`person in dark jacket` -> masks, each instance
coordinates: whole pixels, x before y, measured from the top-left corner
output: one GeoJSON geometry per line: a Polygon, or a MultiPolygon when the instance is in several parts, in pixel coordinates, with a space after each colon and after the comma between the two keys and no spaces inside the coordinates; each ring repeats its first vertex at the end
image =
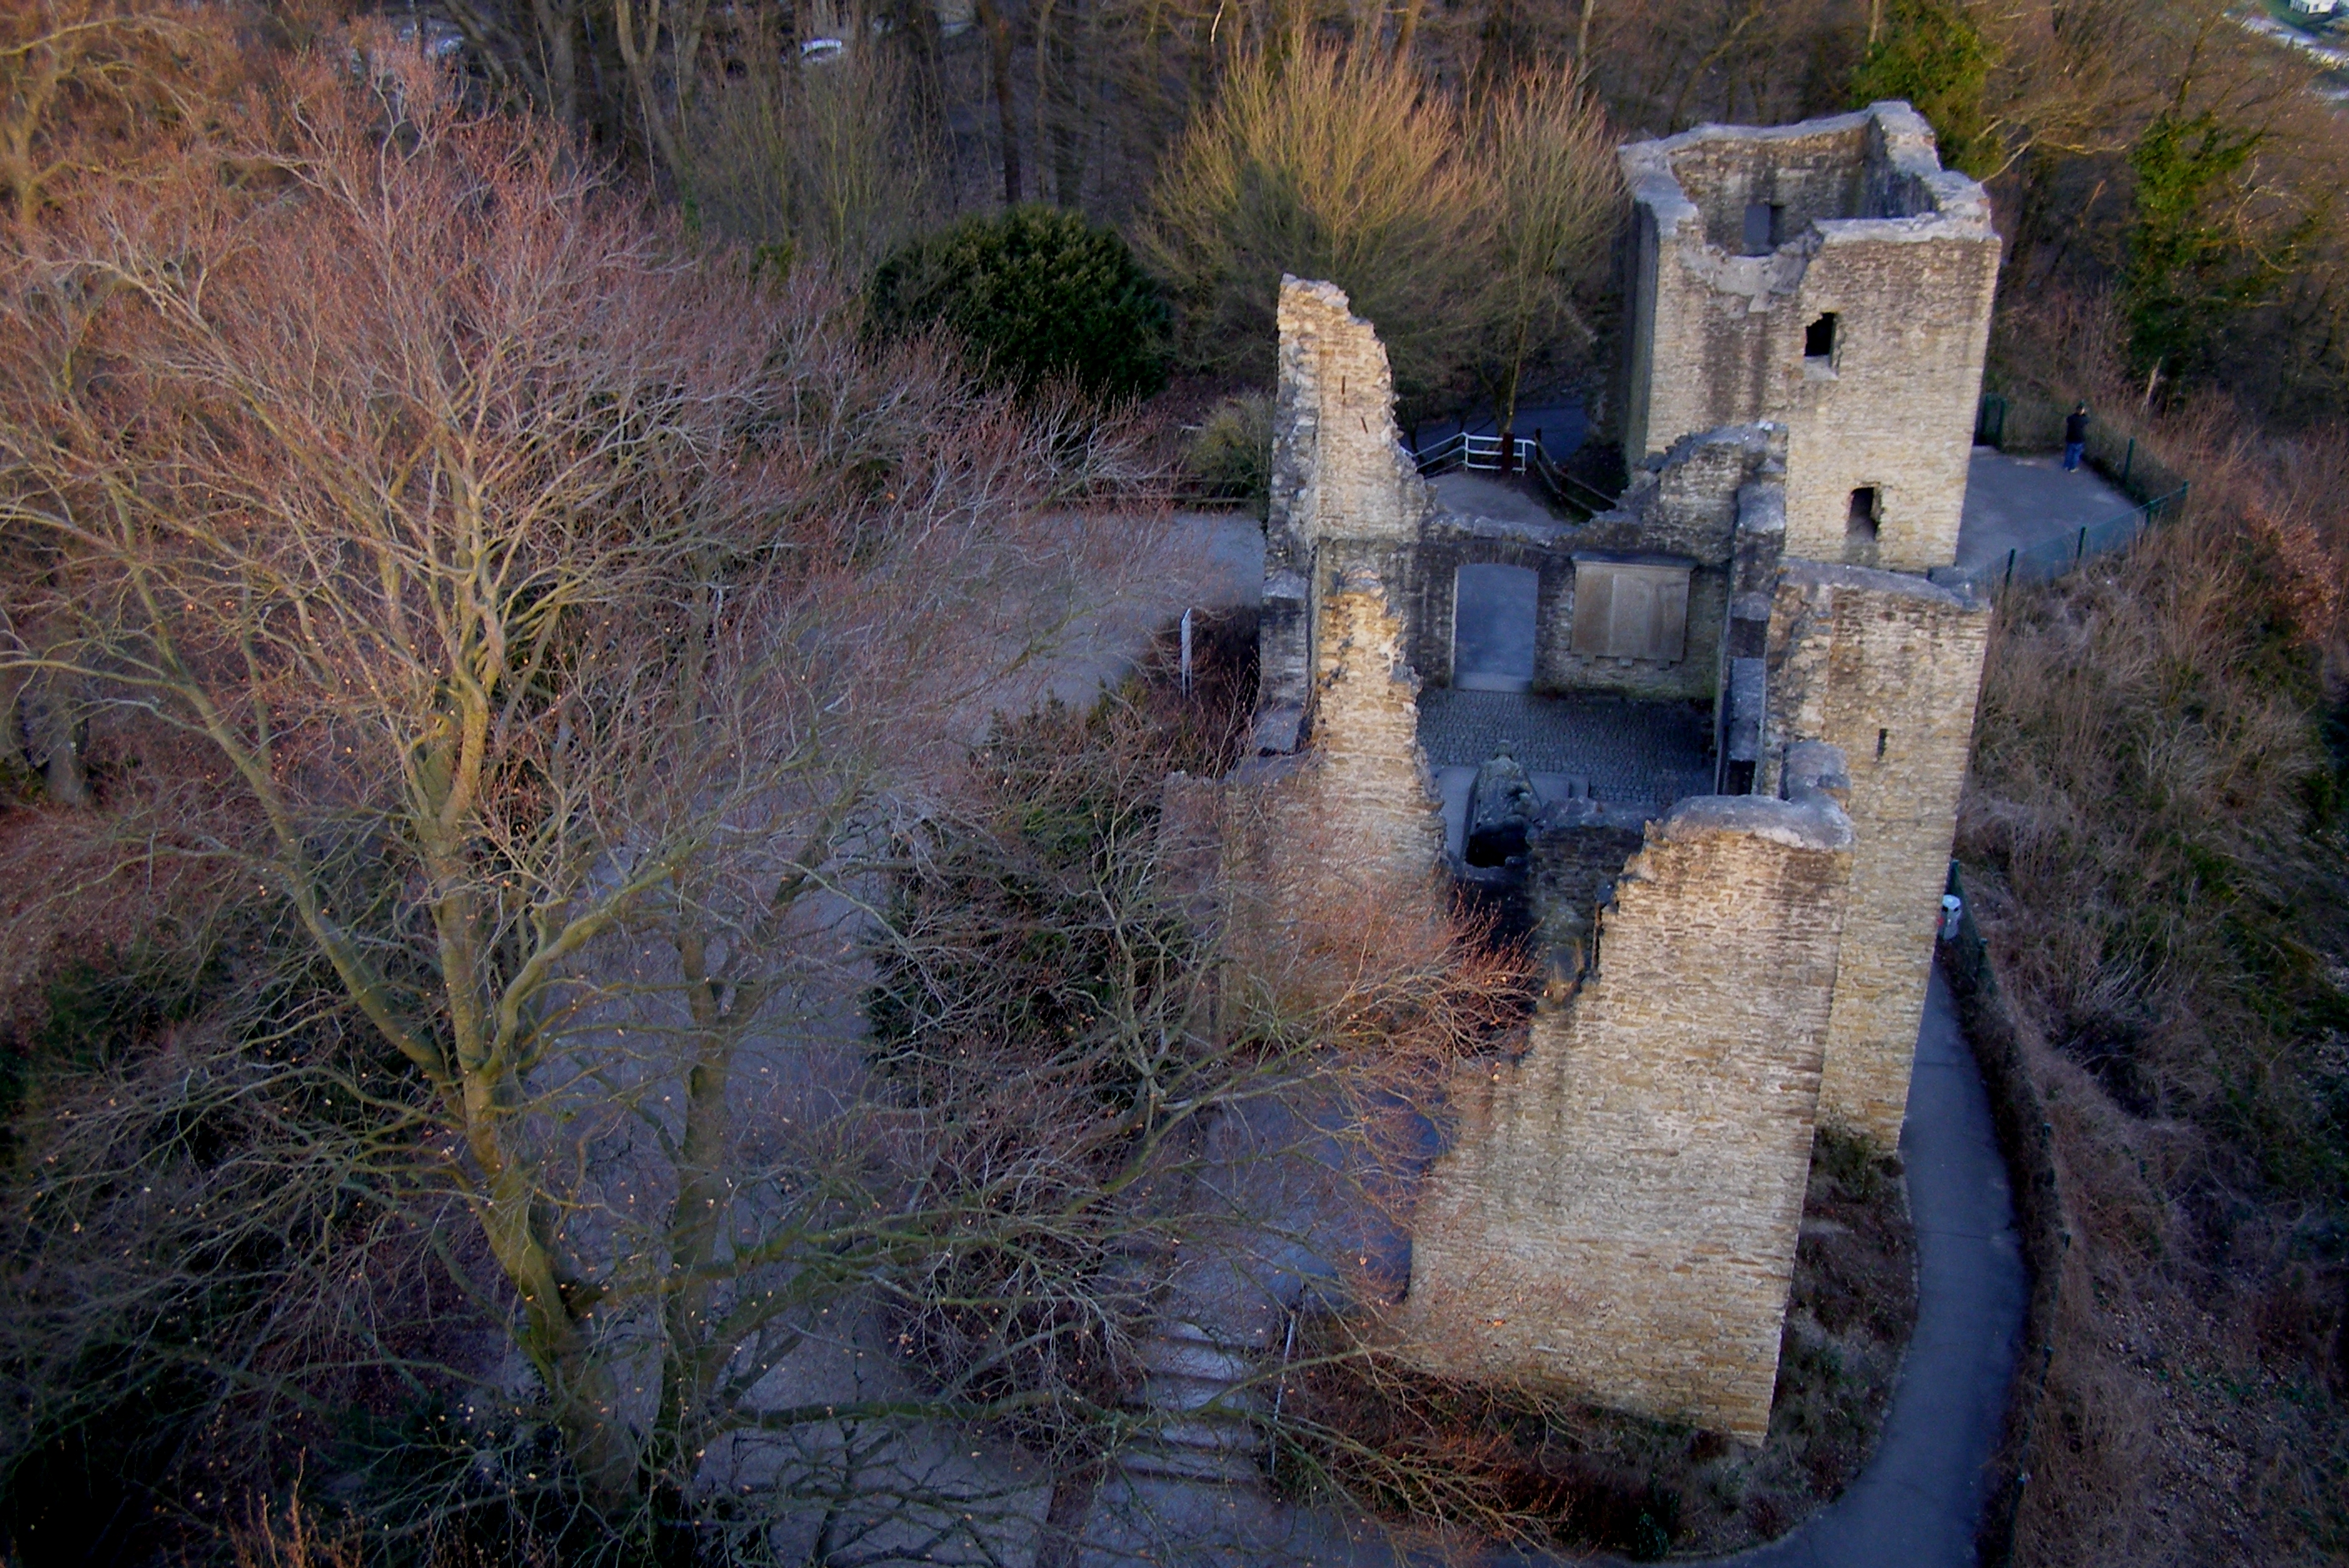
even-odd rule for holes
{"type": "Polygon", "coordinates": [[[2082,401],[2077,403],[2065,422],[2064,467],[2066,471],[2074,471],[2079,469],[2084,456],[2089,421],[2088,405],[2082,401]]]}

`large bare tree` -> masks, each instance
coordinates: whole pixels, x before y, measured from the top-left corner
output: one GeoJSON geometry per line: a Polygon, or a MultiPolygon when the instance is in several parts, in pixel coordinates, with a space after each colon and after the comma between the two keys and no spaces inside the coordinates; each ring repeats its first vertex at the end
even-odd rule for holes
{"type": "Polygon", "coordinates": [[[791,1053],[786,993],[826,1007],[863,858],[931,796],[964,747],[1135,546],[1076,507],[1097,437],[967,393],[950,364],[919,347],[877,362],[825,299],[769,293],[725,258],[698,259],[627,198],[575,171],[538,127],[471,119],[420,62],[382,50],[357,85],[310,61],[296,73],[298,129],[272,197],[252,204],[192,161],[168,191],[100,191],[9,267],[7,385],[0,439],[7,526],[52,542],[76,566],[23,589],[45,637],[9,649],[11,669],[68,676],[119,709],[199,738],[229,764],[234,789],[192,838],[285,906],[366,1024],[409,1066],[427,1163],[461,1197],[518,1307],[516,1335],[592,1492],[625,1499],[703,1450],[714,1412],[756,1380],[835,1241],[836,1187],[740,1183],[742,1052],[791,1053]]]}
{"type": "MultiPolygon", "coordinates": [[[[452,1377],[543,1413],[593,1509],[663,1547],[792,1518],[835,1560],[1001,1542],[1037,1526],[1032,1469],[966,1463],[966,1432],[1014,1436],[1090,1473],[1136,1427],[1126,1344],[1202,1220],[1188,1199],[1210,1122],[1264,1100],[1319,1107],[1299,1138],[1372,1150],[1434,1068],[1511,1005],[1433,906],[1370,927],[1346,909],[1237,971],[1214,943],[1213,899],[1167,869],[1154,824],[1167,755],[1075,719],[1010,765],[1006,726],[1058,673],[1054,652],[1149,557],[1149,516],[1088,507],[1124,459],[1098,420],[979,395],[935,347],[866,348],[840,301],[687,243],[626,194],[580,171],[543,124],[470,118],[425,61],[375,43],[357,76],[316,59],[288,66],[269,181],[232,185],[200,148],[169,181],[84,191],[0,278],[0,517],[74,562],[10,588],[45,633],[0,654],[10,670],[69,675],[129,733],[172,737],[214,759],[224,787],[136,851],[217,862],[314,1002],[262,1026],[230,1018],[170,1047],[171,1072],[125,1068],[48,1148],[32,1227],[13,1234],[10,1289],[27,1326],[72,1338],[70,1291],[148,1256],[152,1191],[171,1191],[172,1237],[250,1237],[361,1201],[379,1216],[286,1278],[314,1293],[354,1290],[420,1245],[511,1342],[521,1374],[437,1345],[363,1353],[402,1376],[452,1377]],[[192,1094],[233,1152],[220,1173],[150,1130],[185,1117],[192,1094]],[[334,1017],[341,1056],[304,1056],[299,1040],[334,1017]],[[893,1001],[868,1044],[865,996],[880,979],[893,1001]]],[[[222,1265],[213,1240],[129,1293],[167,1313],[222,1265]]],[[[205,1371],[254,1379],[278,1357],[205,1371]]]]}

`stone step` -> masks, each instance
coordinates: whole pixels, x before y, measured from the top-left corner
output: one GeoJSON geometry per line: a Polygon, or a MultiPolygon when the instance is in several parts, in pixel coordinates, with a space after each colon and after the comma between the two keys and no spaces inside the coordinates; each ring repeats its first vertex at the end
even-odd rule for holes
{"type": "Polygon", "coordinates": [[[1265,1441],[1263,1433],[1251,1424],[1236,1420],[1206,1419],[1170,1419],[1152,1428],[1142,1441],[1153,1447],[1204,1452],[1232,1453],[1253,1453],[1261,1450],[1265,1441]]]}
{"type": "Polygon", "coordinates": [[[1253,1484],[1261,1480],[1258,1460],[1266,1446],[1265,1435],[1247,1422],[1210,1418],[1205,1419],[1168,1419],[1154,1427],[1119,1457],[1119,1465],[1129,1472],[1229,1484],[1253,1484]]]}
{"type": "Polygon", "coordinates": [[[1247,1381],[1256,1374],[1253,1358],[1207,1343],[1181,1342],[1154,1337],[1141,1345],[1138,1357],[1143,1367],[1152,1374],[1217,1381],[1228,1384],[1247,1381]]]}
{"type": "Polygon", "coordinates": [[[1209,1409],[1209,1418],[1244,1419],[1262,1410],[1263,1400],[1256,1388],[1237,1387],[1227,1380],[1154,1374],[1146,1377],[1135,1403],[1143,1407],[1185,1415],[1209,1409]]]}
{"type": "Polygon", "coordinates": [[[1117,1463],[1128,1474],[1237,1487],[1255,1486],[1262,1481],[1262,1473],[1253,1456],[1185,1449],[1162,1449],[1147,1445],[1138,1445],[1123,1452],[1117,1463]]]}

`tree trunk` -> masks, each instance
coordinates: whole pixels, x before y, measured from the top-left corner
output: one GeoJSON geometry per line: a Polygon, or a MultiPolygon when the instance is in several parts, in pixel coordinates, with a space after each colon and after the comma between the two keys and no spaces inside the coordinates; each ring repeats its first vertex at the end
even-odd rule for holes
{"type": "Polygon", "coordinates": [[[1048,14],[1049,30],[1039,36],[1039,60],[1050,66],[1049,92],[1042,73],[1039,78],[1039,101],[1049,106],[1049,143],[1054,182],[1054,200],[1062,208],[1076,211],[1081,205],[1086,122],[1083,114],[1086,83],[1081,67],[1087,57],[1081,37],[1086,20],[1081,0],[1060,0],[1048,14]]]}
{"type": "MultiPolygon", "coordinates": [[[[644,130],[653,145],[653,155],[669,169],[669,179],[677,181],[678,195],[694,195],[679,125],[674,124],[661,100],[652,67],[660,46],[660,0],[613,0],[613,31],[620,41],[620,57],[627,67],[627,79],[636,99],[636,113],[644,116],[644,130]]],[[[678,58],[677,71],[691,70],[689,58],[678,58]]]]}
{"type": "MultiPolygon", "coordinates": [[[[10,741],[17,745],[27,765],[40,775],[46,798],[58,805],[79,808],[92,804],[84,756],[88,727],[78,713],[77,686],[72,676],[54,667],[26,670],[14,692],[8,694],[7,715],[11,721],[10,741]]],[[[37,632],[36,641],[41,659],[60,663],[72,657],[51,627],[37,632]]],[[[48,587],[61,592],[67,587],[65,562],[54,562],[47,576],[48,587]]]]}
{"type": "Polygon", "coordinates": [[[578,22],[575,6],[562,0],[532,0],[532,9],[543,55],[549,108],[562,125],[576,134],[582,128],[579,116],[576,39],[578,22]]]}
{"type": "Polygon", "coordinates": [[[1023,198],[1018,127],[1011,71],[1011,38],[1009,24],[999,0],[976,0],[977,15],[988,41],[1002,150],[1004,197],[1007,207],[1019,205],[1023,198]]]}
{"type": "Polygon", "coordinates": [[[1424,5],[1424,0],[1406,0],[1398,26],[1395,44],[1395,54],[1400,58],[1408,58],[1413,49],[1424,5]]]}

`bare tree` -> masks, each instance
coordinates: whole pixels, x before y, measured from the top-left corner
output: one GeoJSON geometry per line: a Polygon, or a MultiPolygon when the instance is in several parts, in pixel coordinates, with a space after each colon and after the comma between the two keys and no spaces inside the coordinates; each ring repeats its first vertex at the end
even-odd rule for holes
{"type": "Polygon", "coordinates": [[[823,261],[844,279],[860,279],[889,249],[920,231],[935,213],[934,146],[919,122],[914,71],[902,55],[860,26],[834,57],[802,60],[792,40],[765,37],[748,48],[740,76],[714,77],[698,94],[685,132],[696,172],[690,194],[698,215],[723,233],[768,245],[788,243],[795,255],[823,261]]]}
{"type": "Polygon", "coordinates": [[[1271,315],[1281,273],[1330,279],[1346,288],[1356,309],[1376,323],[1394,358],[1398,381],[1423,389],[1461,361],[1459,337],[1469,325],[1485,214],[1474,169],[1464,156],[1456,106],[1436,93],[1413,64],[1368,42],[1341,48],[1297,36],[1279,47],[1255,48],[1226,77],[1216,100],[1183,138],[1154,190],[1140,247],[1188,302],[1193,356],[1225,366],[1244,365],[1268,378],[1274,340],[1271,315]]]}
{"type": "Polygon", "coordinates": [[[1591,335],[1573,310],[1577,294],[1589,286],[1621,217],[1621,183],[1614,155],[1615,138],[1600,107],[1577,86],[1578,67],[1544,67],[1522,75],[1480,107],[1477,154],[1491,209],[1489,284],[1485,296],[1484,356],[1477,366],[1507,452],[1514,452],[1514,423],[1523,376],[1528,361],[1567,335],[1591,335]]]}
{"type": "MultiPolygon", "coordinates": [[[[195,129],[222,110],[210,98],[229,97],[235,59],[218,30],[101,0],[43,0],[0,15],[0,187],[13,219],[12,242],[29,241],[58,190],[94,180],[139,178],[153,150],[177,139],[150,129],[157,120],[195,129]]],[[[46,799],[63,805],[86,806],[92,797],[84,756],[88,725],[74,682],[51,671],[21,676],[5,682],[5,744],[41,776],[46,799]]],[[[15,573],[56,577],[72,567],[47,541],[10,539],[0,544],[15,573]]],[[[46,630],[34,623],[19,629],[37,639],[46,630]]]]}
{"type": "Polygon", "coordinates": [[[741,1400],[805,1326],[794,1315],[881,1253],[923,1244],[927,1221],[872,1189],[871,1147],[819,1159],[783,1138],[740,1176],[743,1052],[792,1053],[789,1001],[822,1010],[861,862],[894,815],[916,809],[993,703],[1019,700],[1019,681],[1133,542],[1064,504],[1092,438],[967,394],[951,366],[918,347],[875,363],[820,297],[773,295],[719,261],[696,262],[621,197],[574,173],[540,129],[465,118],[435,76],[382,51],[362,91],[313,62],[295,73],[302,120],[285,198],[243,211],[192,170],[160,200],[115,192],[9,269],[9,317],[36,327],[7,359],[4,504],[9,526],[62,542],[82,565],[40,610],[74,634],[9,650],[11,668],[68,673],[141,717],[198,736],[228,762],[248,811],[223,811],[197,836],[284,902],[357,1012],[414,1075],[420,1156],[466,1208],[517,1307],[515,1333],[590,1491],[610,1503],[646,1496],[694,1465],[741,1400]]]}

